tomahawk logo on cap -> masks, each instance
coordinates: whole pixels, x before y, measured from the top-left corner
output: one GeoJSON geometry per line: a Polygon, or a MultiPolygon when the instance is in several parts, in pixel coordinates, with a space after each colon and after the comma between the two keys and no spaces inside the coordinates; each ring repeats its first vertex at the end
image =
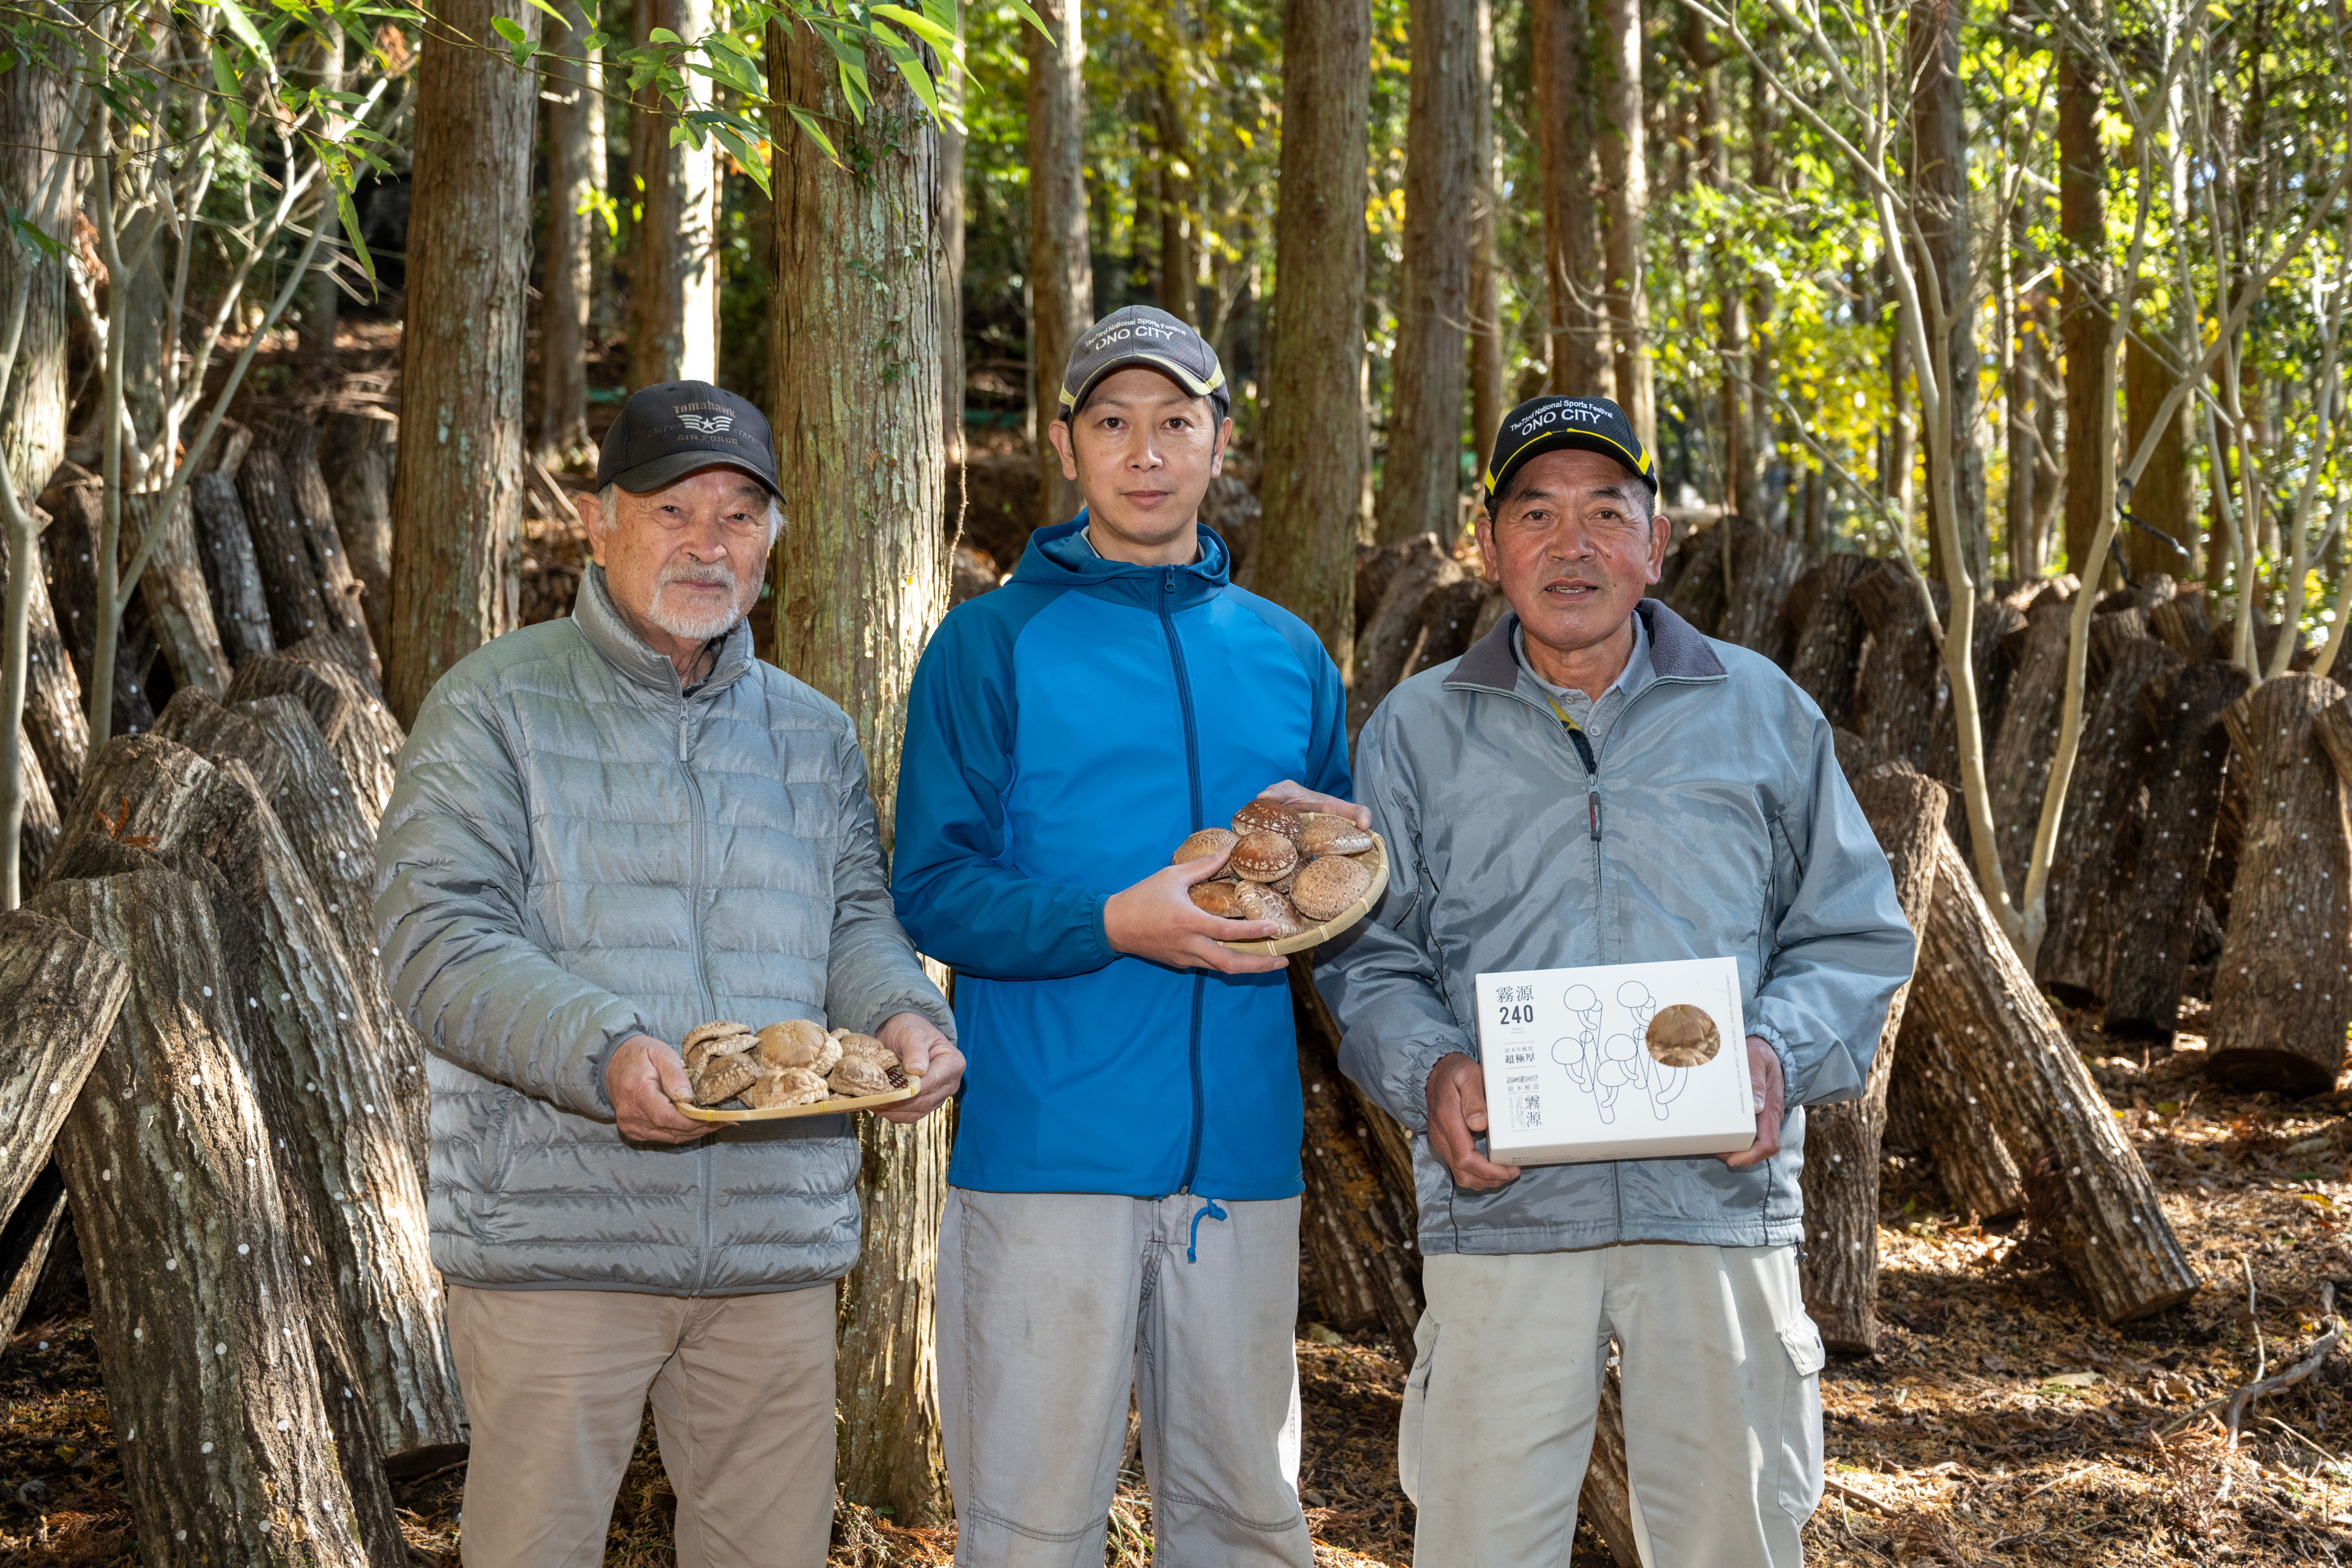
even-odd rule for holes
{"type": "Polygon", "coordinates": [[[1231,398],[1222,368],[1213,349],[1195,330],[1164,310],[1139,305],[1125,307],[1102,319],[1081,335],[1074,348],[1062,382],[1058,419],[1068,420],[1078,411],[1102,379],[1120,369],[1144,365],[1168,375],[1192,395],[1211,399],[1218,421],[1227,417],[1231,398]]]}
{"type": "Polygon", "coordinates": [[[1485,501],[1490,513],[1514,474],[1526,462],[1544,452],[1561,449],[1591,450],[1615,458],[1647,486],[1654,499],[1659,489],[1654,464],[1620,405],[1608,398],[1555,395],[1533,398],[1517,405],[1502,422],[1484,479],[1485,501]]]}

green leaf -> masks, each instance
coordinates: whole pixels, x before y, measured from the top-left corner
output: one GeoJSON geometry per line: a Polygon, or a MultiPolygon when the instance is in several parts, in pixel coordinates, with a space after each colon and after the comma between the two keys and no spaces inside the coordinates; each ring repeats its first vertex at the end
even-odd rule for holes
{"type": "Polygon", "coordinates": [[[237,138],[241,141],[247,133],[247,108],[238,86],[234,64],[226,49],[216,41],[210,45],[211,69],[216,89],[227,101],[229,117],[237,138]]]}
{"type": "Polygon", "coordinates": [[[561,13],[545,0],[530,0],[532,5],[552,18],[569,33],[572,29],[571,25],[561,13]]]}
{"type": "Polygon", "coordinates": [[[336,205],[341,226],[364,274],[372,283],[376,282],[376,274],[372,257],[362,237],[357,214],[349,191],[339,183],[336,192],[336,205]]]}
{"type": "Polygon", "coordinates": [[[494,31],[509,44],[518,47],[524,46],[529,42],[528,36],[518,21],[503,16],[492,17],[491,25],[494,31]]]}
{"type": "Polygon", "coordinates": [[[895,22],[915,33],[943,51],[951,51],[957,43],[954,33],[926,17],[896,5],[884,4],[872,6],[870,15],[895,22]]]}
{"type": "Polygon", "coordinates": [[[785,109],[803,132],[836,167],[846,168],[834,144],[814,117],[799,106],[787,104],[785,109]]]}
{"type": "Polygon", "coordinates": [[[12,207],[5,210],[9,228],[26,247],[49,259],[63,258],[67,254],[66,249],[31,220],[23,210],[12,207]]]}
{"type": "Polygon", "coordinates": [[[648,43],[681,45],[685,42],[677,34],[666,27],[655,27],[648,34],[648,43]]]}
{"type": "Polygon", "coordinates": [[[929,113],[936,119],[940,112],[935,89],[930,77],[917,57],[911,54],[897,62],[898,68],[929,113]]]}
{"type": "MultiPolygon", "coordinates": [[[[1052,40],[1054,35],[1038,15],[1024,0],[1005,0],[1012,10],[1038,32],[1052,40]]],[[[1057,48],[1059,40],[1055,40],[1057,48]]]]}
{"type": "Polygon", "coordinates": [[[223,12],[228,29],[257,56],[263,70],[274,79],[276,70],[274,59],[251,18],[237,0],[210,0],[223,12]]]}

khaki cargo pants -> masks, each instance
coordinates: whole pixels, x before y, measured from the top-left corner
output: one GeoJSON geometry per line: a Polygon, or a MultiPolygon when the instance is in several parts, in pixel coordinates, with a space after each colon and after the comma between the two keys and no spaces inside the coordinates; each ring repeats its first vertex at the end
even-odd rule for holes
{"type": "Polygon", "coordinates": [[[614,1291],[447,1289],[452,1355],[471,1422],[471,1447],[461,1515],[460,1552],[467,1568],[595,1568],[604,1562],[609,1521],[650,1394],[664,1466],[677,1500],[675,1531],[678,1568],[823,1568],[832,1528],[835,1446],[835,1288],[829,1284],[792,1291],[705,1299],[614,1291]]]}
{"type": "Polygon", "coordinates": [[[1822,1496],[1822,1448],[1818,1373],[1825,1359],[1818,1330],[1803,1310],[1795,1250],[1643,1243],[1579,1251],[1490,1256],[1430,1255],[1423,1259],[1426,1300],[1399,1430],[1400,1481],[1418,1508],[1415,1562],[1437,1568],[1556,1568],[1568,1563],[1611,1338],[1619,1343],[1628,1463],[1646,1568],[1794,1568],[1804,1561],[1801,1532],[1822,1496]]]}

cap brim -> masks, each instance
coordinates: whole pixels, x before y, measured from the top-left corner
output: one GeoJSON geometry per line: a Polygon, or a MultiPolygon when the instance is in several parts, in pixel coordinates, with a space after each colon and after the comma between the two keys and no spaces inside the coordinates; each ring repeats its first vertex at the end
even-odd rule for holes
{"type": "Polygon", "coordinates": [[[1100,367],[1074,394],[1066,387],[1061,394],[1061,411],[1063,417],[1081,406],[1103,380],[1123,368],[1151,368],[1173,378],[1190,395],[1230,403],[1222,367],[1205,383],[1175,361],[1144,352],[1118,358],[1100,367]]]}
{"type": "Polygon", "coordinates": [[[1617,440],[1598,432],[1554,429],[1531,437],[1496,465],[1489,468],[1485,477],[1485,489],[1490,503],[1517,469],[1535,457],[1554,450],[1588,450],[1615,458],[1647,487],[1654,500],[1660,491],[1654,472],[1644,466],[1644,460],[1617,440]]]}
{"type": "Polygon", "coordinates": [[[662,489],[692,473],[716,468],[731,468],[745,474],[780,501],[785,499],[774,481],[750,465],[706,451],[696,450],[672,453],[650,460],[614,476],[611,482],[632,494],[643,494],[662,489]]]}

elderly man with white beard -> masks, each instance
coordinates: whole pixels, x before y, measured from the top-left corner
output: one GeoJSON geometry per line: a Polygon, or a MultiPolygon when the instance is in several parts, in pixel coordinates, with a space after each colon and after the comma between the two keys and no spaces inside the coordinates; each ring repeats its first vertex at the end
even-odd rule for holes
{"type": "Polygon", "coordinates": [[[834,1289],[859,1251],[858,1145],[845,1116],[772,1121],[714,1131],[674,1104],[689,1088],[678,1047],[699,1024],[809,1021],[880,1037],[921,1082],[919,1097],[880,1112],[901,1122],[926,1116],[954,1091],[963,1071],[950,1014],[895,918],[856,729],[835,703],[754,655],[746,621],[782,519],[767,421],[747,401],[689,381],[640,390],[604,439],[594,494],[577,498],[594,555],[572,616],[498,637],[452,668],[429,694],[404,752],[379,840],[375,915],[393,990],[427,1041],[433,1111],[428,1208],[434,1261],[447,1282],[449,1336],[472,1429],[461,1552],[475,1568],[583,1568],[601,1562],[609,1515],[649,1397],[674,1492],[680,1568],[822,1564],[834,1498],[834,1289]]]}

